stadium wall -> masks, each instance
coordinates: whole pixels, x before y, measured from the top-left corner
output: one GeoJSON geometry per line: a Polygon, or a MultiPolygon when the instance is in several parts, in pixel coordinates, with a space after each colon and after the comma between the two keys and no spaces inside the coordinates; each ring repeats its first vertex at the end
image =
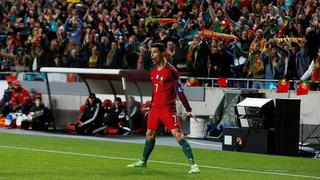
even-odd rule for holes
{"type": "MultiPolygon", "coordinates": [[[[79,114],[79,108],[85,101],[88,94],[88,90],[84,83],[49,82],[52,96],[52,101],[57,129],[63,128],[66,123],[71,122],[75,122],[76,118],[79,114]]],[[[301,96],[296,96],[295,91],[290,91],[290,93],[279,94],[271,90],[259,90],[259,92],[264,92],[267,98],[275,99],[278,98],[297,98],[301,99],[301,118],[300,123],[303,124],[303,137],[306,137],[313,130],[316,125],[320,123],[320,111],[318,110],[320,105],[320,92],[311,92],[307,95],[301,96]]],[[[190,101],[191,106],[195,115],[207,116],[208,119],[212,117],[224,94],[224,88],[205,87],[193,87],[191,88],[186,88],[185,92],[190,101]]],[[[23,81],[22,85],[30,90],[32,89],[43,94],[44,103],[49,107],[49,102],[45,83],[42,81],[23,81]]],[[[180,101],[177,101],[177,111],[179,116],[184,117],[184,109],[180,101]]],[[[6,81],[0,81],[0,96],[2,97],[3,92],[7,87],[6,81]]],[[[113,100],[114,95],[102,94],[97,95],[103,100],[107,98],[113,100]]],[[[150,97],[146,97],[142,98],[147,101],[150,97]]],[[[319,135],[320,129],[315,133],[319,135]]],[[[123,95],[119,96],[124,99],[123,95]]],[[[139,101],[139,97],[135,99],[139,101]]]]}

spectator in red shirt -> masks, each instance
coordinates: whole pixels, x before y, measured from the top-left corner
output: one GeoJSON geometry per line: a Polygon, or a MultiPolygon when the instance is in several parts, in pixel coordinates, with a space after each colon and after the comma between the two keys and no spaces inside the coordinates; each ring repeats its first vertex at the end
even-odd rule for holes
{"type": "Polygon", "coordinates": [[[23,114],[28,114],[30,110],[33,105],[31,96],[28,90],[21,86],[20,82],[18,80],[14,80],[12,84],[13,84],[13,89],[11,101],[12,103],[12,111],[15,112],[19,110],[21,110],[23,114]]]}

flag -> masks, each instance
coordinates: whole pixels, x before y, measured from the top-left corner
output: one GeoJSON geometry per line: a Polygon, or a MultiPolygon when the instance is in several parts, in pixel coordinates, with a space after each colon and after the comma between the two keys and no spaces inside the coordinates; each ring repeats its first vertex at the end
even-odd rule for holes
{"type": "Polygon", "coordinates": [[[219,77],[217,81],[216,85],[220,87],[227,87],[228,85],[228,80],[225,78],[219,77]]]}
{"type": "Polygon", "coordinates": [[[226,19],[222,21],[223,28],[224,30],[230,26],[231,24],[231,20],[230,19],[226,19]]]}
{"type": "Polygon", "coordinates": [[[67,0],[68,3],[80,3],[80,0],[67,0]]]}
{"type": "Polygon", "coordinates": [[[297,91],[297,95],[299,96],[300,95],[304,95],[308,94],[308,93],[310,90],[310,85],[305,82],[303,82],[299,84],[297,91]]]}
{"type": "Polygon", "coordinates": [[[278,87],[276,92],[279,93],[287,93],[289,91],[290,83],[290,82],[283,80],[279,80],[278,83],[278,87]]]}
{"type": "Polygon", "coordinates": [[[280,34],[283,34],[284,32],[285,27],[288,25],[291,20],[292,19],[288,16],[286,16],[286,17],[283,24],[280,26],[279,31],[280,34]]]}

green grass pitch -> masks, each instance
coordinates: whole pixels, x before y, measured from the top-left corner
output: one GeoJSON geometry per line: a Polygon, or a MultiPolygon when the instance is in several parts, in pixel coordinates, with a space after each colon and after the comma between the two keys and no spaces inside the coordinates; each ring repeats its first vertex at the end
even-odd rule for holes
{"type": "Polygon", "coordinates": [[[189,167],[185,158],[180,148],[163,146],[156,146],[152,154],[147,168],[127,168],[126,165],[133,162],[141,156],[143,145],[139,144],[118,143],[95,140],[87,140],[67,138],[26,135],[0,134],[0,180],[3,179],[132,179],[136,180],[163,179],[195,179],[199,180],[206,179],[230,179],[234,180],[243,179],[282,179],[320,179],[320,160],[288,157],[234,152],[230,152],[198,149],[194,149],[194,153],[201,170],[201,174],[188,174],[189,167]]]}

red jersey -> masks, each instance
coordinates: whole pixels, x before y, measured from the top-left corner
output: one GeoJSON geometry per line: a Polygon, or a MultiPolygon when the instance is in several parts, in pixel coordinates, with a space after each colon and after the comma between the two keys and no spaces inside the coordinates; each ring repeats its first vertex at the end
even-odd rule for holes
{"type": "Polygon", "coordinates": [[[176,106],[176,88],[178,83],[179,75],[176,69],[171,65],[167,63],[160,71],[156,68],[151,71],[152,93],[152,102],[151,107],[154,108],[171,108],[175,110],[176,106]]]}
{"type": "Polygon", "coordinates": [[[169,108],[174,111],[176,111],[176,98],[178,93],[178,95],[180,100],[185,108],[187,112],[191,112],[191,108],[183,91],[179,84],[179,75],[178,71],[170,64],[168,63],[160,70],[156,69],[156,68],[151,71],[152,91],[152,102],[151,107],[154,108],[158,109],[165,108],[169,108]]]}
{"type": "Polygon", "coordinates": [[[32,99],[30,93],[24,88],[20,87],[20,90],[19,91],[13,90],[12,95],[12,100],[11,98],[12,104],[13,105],[11,106],[16,107],[27,104],[32,102],[32,99]]]}

